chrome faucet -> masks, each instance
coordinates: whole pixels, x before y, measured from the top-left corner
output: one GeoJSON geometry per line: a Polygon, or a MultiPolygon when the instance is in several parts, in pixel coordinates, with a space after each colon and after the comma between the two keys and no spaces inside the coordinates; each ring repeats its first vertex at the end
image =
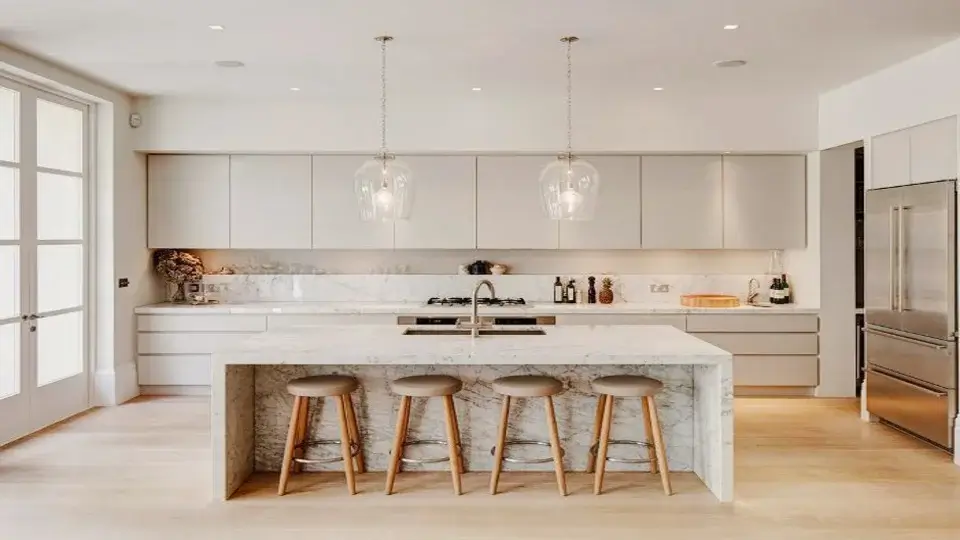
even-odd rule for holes
{"type": "Polygon", "coordinates": [[[478,337],[480,328],[483,326],[479,321],[478,314],[478,294],[481,286],[486,285],[490,292],[491,299],[496,297],[494,285],[488,280],[484,279],[477,282],[472,293],[472,311],[470,323],[461,325],[461,327],[471,329],[471,335],[474,337],[478,337]]]}

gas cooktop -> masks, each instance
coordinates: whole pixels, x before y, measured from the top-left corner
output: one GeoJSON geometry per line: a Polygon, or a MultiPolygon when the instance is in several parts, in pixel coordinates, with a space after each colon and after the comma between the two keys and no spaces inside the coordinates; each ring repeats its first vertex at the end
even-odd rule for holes
{"type": "MultiPolygon", "coordinates": [[[[446,297],[442,298],[434,297],[427,300],[427,305],[446,307],[453,307],[468,306],[472,305],[472,299],[469,297],[446,297]]],[[[524,298],[478,298],[478,305],[483,306],[502,307],[526,305],[524,298]]]]}

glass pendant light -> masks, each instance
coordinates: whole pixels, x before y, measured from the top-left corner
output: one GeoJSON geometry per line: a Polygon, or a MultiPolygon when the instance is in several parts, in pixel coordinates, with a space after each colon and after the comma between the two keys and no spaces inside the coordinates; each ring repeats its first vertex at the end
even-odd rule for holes
{"type": "Polygon", "coordinates": [[[560,39],[566,46],[567,72],[567,144],[566,151],[544,167],[540,175],[539,184],[543,209],[549,218],[555,220],[593,220],[600,188],[600,176],[596,168],[587,161],[577,157],[572,152],[572,73],[571,46],[580,39],[572,35],[560,39]]]}
{"type": "Polygon", "coordinates": [[[386,140],[386,47],[388,42],[394,39],[390,36],[380,36],[375,39],[381,43],[381,111],[380,120],[381,142],[380,149],[376,156],[364,163],[355,173],[355,189],[358,200],[361,219],[365,221],[389,221],[408,218],[412,202],[412,191],[413,187],[411,171],[407,165],[388,152],[386,140]]]}

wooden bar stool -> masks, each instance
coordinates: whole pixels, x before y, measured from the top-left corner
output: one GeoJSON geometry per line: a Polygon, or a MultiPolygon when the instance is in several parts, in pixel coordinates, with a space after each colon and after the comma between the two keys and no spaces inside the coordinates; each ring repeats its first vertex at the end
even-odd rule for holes
{"type": "Polygon", "coordinates": [[[395,436],[389,462],[385,490],[386,495],[392,494],[396,478],[401,462],[410,463],[429,463],[450,462],[454,493],[459,496],[462,492],[461,477],[464,468],[459,427],[453,397],[462,387],[462,381],[452,376],[440,375],[423,375],[400,378],[390,383],[393,393],[402,396],[397,419],[395,436]],[[411,405],[411,400],[415,397],[423,398],[442,397],[444,405],[447,441],[437,440],[407,440],[411,405]],[[412,445],[447,445],[449,452],[449,457],[423,459],[403,458],[404,447],[412,445]]]}
{"type": "Polygon", "coordinates": [[[592,383],[593,390],[599,394],[598,404],[590,454],[586,473],[595,471],[594,494],[601,494],[606,462],[639,463],[650,463],[651,472],[655,473],[659,470],[664,491],[668,495],[672,495],[666,452],[654,396],[662,390],[663,384],[659,380],[631,374],[596,378],[592,383]],[[609,439],[612,422],[614,397],[641,397],[646,441],[614,440],[609,439]],[[609,444],[635,445],[647,448],[648,459],[607,458],[607,453],[609,444]]]}
{"type": "Polygon", "coordinates": [[[503,461],[518,463],[545,463],[553,460],[559,493],[566,497],[567,492],[562,459],[564,452],[560,444],[552,397],[563,390],[563,385],[559,380],[545,376],[510,376],[494,380],[492,386],[494,391],[503,396],[502,409],[499,426],[497,443],[491,450],[494,460],[489,493],[496,494],[503,461]],[[529,440],[506,440],[509,412],[512,398],[541,397],[545,398],[546,419],[550,438],[549,442],[529,440]],[[541,459],[525,459],[504,457],[505,445],[529,445],[549,446],[553,457],[541,459]]]}
{"type": "Polygon", "coordinates": [[[287,391],[294,396],[294,400],[285,448],[279,483],[278,495],[284,496],[291,469],[299,472],[302,464],[316,464],[343,461],[348,490],[351,495],[356,493],[354,463],[359,474],[365,471],[358,425],[350,394],[359,387],[357,380],[351,376],[333,375],[322,375],[294,379],[287,384],[287,391]],[[336,398],[341,436],[340,440],[307,439],[310,399],[332,397],[336,398]],[[338,443],[341,448],[341,456],[322,459],[309,459],[305,457],[307,448],[338,443]]]}

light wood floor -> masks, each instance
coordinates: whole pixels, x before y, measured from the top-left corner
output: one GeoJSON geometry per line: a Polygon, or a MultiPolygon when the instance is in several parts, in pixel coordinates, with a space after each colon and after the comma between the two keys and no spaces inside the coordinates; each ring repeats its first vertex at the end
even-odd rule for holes
{"type": "Polygon", "coordinates": [[[675,496],[664,497],[657,479],[647,474],[609,474],[609,494],[592,496],[589,476],[570,474],[570,497],[560,499],[551,474],[529,476],[505,473],[500,484],[507,492],[492,498],[486,492],[487,474],[468,474],[464,480],[465,496],[453,497],[447,474],[400,474],[397,495],[382,496],[383,474],[360,475],[358,496],[347,497],[340,473],[293,477],[291,494],[276,498],[276,475],[256,475],[235,500],[223,504],[209,500],[208,405],[206,398],[144,398],[121,407],[94,411],[0,451],[0,540],[219,539],[280,538],[429,540],[476,539],[746,539],[926,539],[960,539],[960,471],[945,454],[928,448],[885,427],[860,423],[854,402],[838,401],[744,399],[736,405],[736,503],[720,506],[691,474],[675,474],[675,496]]]}

